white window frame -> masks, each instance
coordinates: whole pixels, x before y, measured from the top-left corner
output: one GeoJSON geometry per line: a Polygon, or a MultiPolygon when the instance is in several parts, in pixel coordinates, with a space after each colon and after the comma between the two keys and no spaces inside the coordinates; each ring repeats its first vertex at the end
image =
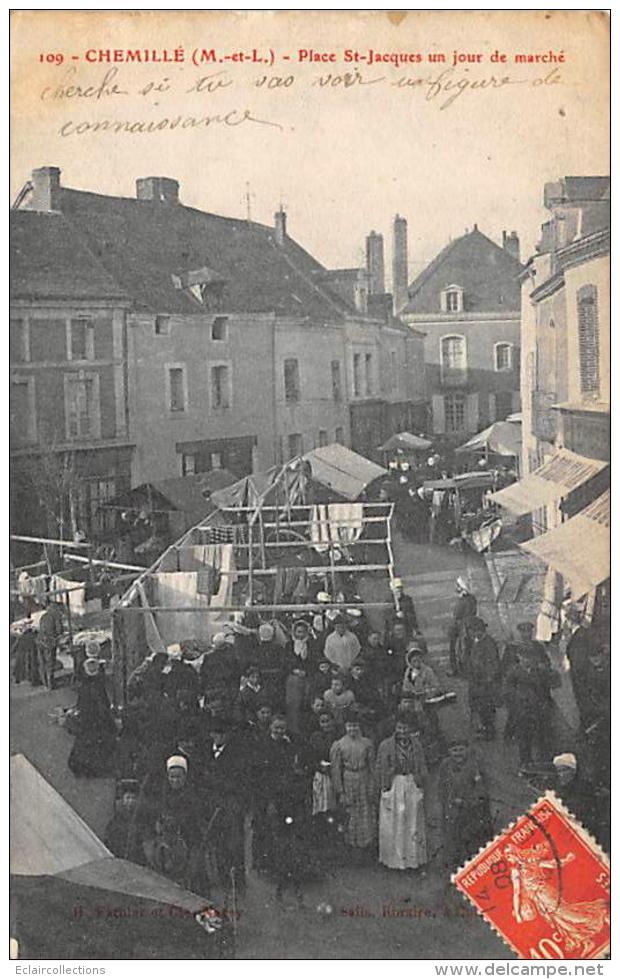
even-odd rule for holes
{"type": "Polygon", "coordinates": [[[30,363],[30,335],[29,320],[27,316],[14,315],[10,315],[10,320],[22,322],[22,348],[23,360],[15,363],[30,363]]]}
{"type": "Polygon", "coordinates": [[[169,416],[176,416],[181,415],[187,412],[189,401],[188,394],[187,365],[183,363],[166,363],[164,367],[165,373],[165,381],[166,411],[169,416]],[[173,410],[171,406],[171,394],[172,388],[170,380],[170,370],[182,370],[183,390],[183,408],[173,410]]]}
{"type": "Polygon", "coordinates": [[[209,361],[208,372],[209,396],[209,402],[211,410],[216,412],[229,411],[233,406],[233,375],[232,362],[228,360],[209,361]],[[215,390],[213,382],[213,369],[223,367],[228,369],[228,405],[216,405],[214,402],[214,396],[215,390]]]}
{"type": "Polygon", "coordinates": [[[467,409],[468,407],[467,398],[464,394],[458,392],[446,392],[443,396],[444,426],[446,434],[458,434],[467,431],[467,409]],[[454,414],[456,418],[456,407],[457,401],[463,406],[463,426],[460,428],[457,427],[453,428],[448,428],[448,420],[447,399],[452,398],[455,406],[454,414]]]}
{"type": "Polygon", "coordinates": [[[440,363],[442,370],[466,370],[468,366],[468,358],[467,339],[464,334],[449,333],[440,337],[439,342],[439,349],[440,363]],[[454,367],[445,363],[444,362],[444,340],[458,339],[462,341],[463,345],[464,357],[463,356],[464,364],[460,367],[454,367]]]}
{"type": "Polygon", "coordinates": [[[459,313],[463,312],[463,288],[456,284],[451,284],[443,289],[441,292],[441,311],[447,313],[459,313]],[[449,296],[456,293],[457,299],[457,305],[456,309],[449,309],[449,296]]]}
{"type": "Polygon", "coordinates": [[[498,341],[494,343],[494,370],[497,372],[509,372],[513,370],[514,360],[514,343],[507,341],[498,341]],[[498,358],[499,348],[507,348],[508,352],[508,366],[504,367],[499,366],[498,358]]]}
{"type": "Polygon", "coordinates": [[[66,321],[67,351],[67,361],[74,363],[86,363],[94,360],[94,323],[92,317],[80,314],[75,316],[70,316],[66,321]],[[73,358],[72,343],[72,321],[80,320],[86,322],[86,331],[85,340],[86,354],[85,358],[73,358]]]}
{"type": "Polygon", "coordinates": [[[75,442],[100,439],[101,433],[100,375],[98,371],[77,370],[70,372],[65,372],[63,376],[65,415],[65,434],[68,442],[75,442]],[[69,430],[69,389],[74,377],[81,381],[93,380],[93,399],[94,405],[92,430],[87,434],[78,433],[77,435],[72,435],[69,430]]]}
{"type": "Polygon", "coordinates": [[[10,379],[11,385],[25,384],[27,386],[28,416],[27,444],[36,443],[37,439],[36,399],[35,396],[35,377],[30,375],[11,374],[10,379]]]}

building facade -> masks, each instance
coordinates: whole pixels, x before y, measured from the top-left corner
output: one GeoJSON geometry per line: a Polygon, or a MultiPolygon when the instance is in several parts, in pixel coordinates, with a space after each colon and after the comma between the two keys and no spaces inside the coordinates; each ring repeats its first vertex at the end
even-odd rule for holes
{"type": "Polygon", "coordinates": [[[19,534],[104,533],[106,520],[99,505],[130,486],[134,445],[130,434],[126,355],[128,298],[91,254],[85,251],[81,241],[60,213],[39,213],[16,211],[11,213],[12,260],[9,347],[10,375],[11,528],[19,534]]]}
{"type": "MultiPolygon", "coordinates": [[[[537,469],[563,448],[587,459],[608,461],[610,457],[610,224],[609,179],[600,177],[568,177],[558,182],[545,184],[544,202],[552,217],[543,226],[537,253],[530,260],[522,277],[523,308],[522,331],[523,451],[522,467],[525,474],[537,469]]],[[[534,523],[536,530],[556,526],[564,519],[559,505],[550,505],[537,511],[534,523]]],[[[587,501],[587,496],[580,500],[580,507],[587,501]]]]}
{"type": "Polygon", "coordinates": [[[399,315],[404,322],[425,334],[424,352],[426,383],[432,418],[432,432],[458,441],[519,410],[520,330],[519,243],[515,233],[505,234],[501,248],[474,226],[474,230],[449,243],[409,286],[407,300],[399,315]]]}
{"type": "MultiPolygon", "coordinates": [[[[177,181],[159,176],[137,179],[135,198],[121,198],[66,188],[56,167],[36,169],[12,209],[13,247],[19,259],[12,287],[12,402],[13,456],[33,455],[41,438],[62,456],[67,440],[78,466],[93,469],[93,482],[72,523],[87,536],[101,530],[97,501],[146,482],[224,468],[241,477],[335,440],[369,455],[406,420],[412,419],[423,400],[422,336],[405,329],[391,314],[391,300],[383,292],[381,235],[369,251],[366,269],[329,271],[288,235],[286,214],[279,209],[272,227],[204,212],[182,205],[177,181]],[[42,233],[48,227],[73,245],[64,251],[42,233]],[[43,435],[43,420],[54,428],[53,436],[43,435]],[[372,297],[367,284],[372,268],[375,273],[372,297]]],[[[28,490],[22,478],[14,493],[19,500],[28,490]]]]}

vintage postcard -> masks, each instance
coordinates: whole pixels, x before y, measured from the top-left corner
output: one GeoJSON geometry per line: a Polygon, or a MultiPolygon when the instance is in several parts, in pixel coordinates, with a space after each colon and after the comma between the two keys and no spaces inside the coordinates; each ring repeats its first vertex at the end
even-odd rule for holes
{"type": "Polygon", "coordinates": [[[444,960],[601,957],[607,955],[610,830],[610,18],[607,11],[305,11],[15,10],[11,13],[10,446],[11,958],[19,960],[394,959],[444,960]]]}

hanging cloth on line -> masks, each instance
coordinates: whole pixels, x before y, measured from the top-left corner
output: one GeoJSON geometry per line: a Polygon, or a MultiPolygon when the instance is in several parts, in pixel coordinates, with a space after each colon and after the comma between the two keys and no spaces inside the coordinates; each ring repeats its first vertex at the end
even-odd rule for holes
{"type": "Polygon", "coordinates": [[[325,505],[315,505],[312,509],[310,528],[312,544],[316,551],[320,553],[327,551],[331,545],[341,545],[345,547],[357,541],[361,535],[363,524],[363,505],[359,503],[336,503],[325,505]]]}

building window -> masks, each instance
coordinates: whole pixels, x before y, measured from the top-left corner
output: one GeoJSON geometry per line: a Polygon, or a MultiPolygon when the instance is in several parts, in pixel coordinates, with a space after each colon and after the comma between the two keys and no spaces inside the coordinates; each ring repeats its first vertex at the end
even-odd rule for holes
{"type": "Polygon", "coordinates": [[[231,407],[231,371],[229,365],[216,365],[211,368],[211,406],[215,409],[226,409],[231,407]]]}
{"type": "Polygon", "coordinates": [[[466,348],[465,337],[458,335],[452,335],[441,338],[440,345],[440,356],[443,369],[457,370],[464,370],[467,364],[466,355],[466,348]]]}
{"type": "Polygon", "coordinates": [[[167,367],[168,407],[170,412],[179,413],[185,412],[187,408],[187,393],[186,370],[184,365],[178,365],[167,367]]]}
{"type": "Polygon", "coordinates": [[[194,454],[181,453],[181,476],[188,476],[196,474],[196,460],[194,454]]]}
{"type": "Polygon", "coordinates": [[[219,452],[212,452],[210,455],[211,470],[217,470],[222,469],[222,454],[219,452]]]}
{"type": "Polygon", "coordinates": [[[82,480],[77,489],[76,509],[77,523],[78,528],[88,536],[99,533],[114,532],[116,519],[114,510],[106,508],[104,504],[116,495],[116,484],[114,478],[104,478],[82,480]]]}
{"type": "Polygon", "coordinates": [[[353,393],[355,397],[361,396],[361,356],[358,352],[353,355],[353,393]]]}
{"type": "Polygon", "coordinates": [[[318,446],[321,447],[328,445],[328,435],[327,430],[320,429],[318,433],[318,446]]]}
{"type": "Polygon", "coordinates": [[[167,315],[158,315],[155,317],[154,328],[154,332],[156,336],[170,336],[171,332],[171,317],[167,315]]]}
{"type": "Polygon", "coordinates": [[[67,321],[62,319],[29,318],[30,361],[34,362],[63,363],[67,361],[67,321]]]}
{"type": "Polygon", "coordinates": [[[465,397],[457,394],[444,395],[445,428],[447,433],[455,433],[465,430],[465,397]]]}
{"type": "Polygon", "coordinates": [[[342,390],[341,367],[340,361],[336,360],[331,362],[332,390],[334,403],[342,403],[342,390]]]}
{"type": "Polygon", "coordinates": [[[288,359],[284,361],[284,390],[285,402],[290,404],[299,402],[300,398],[300,387],[299,364],[298,359],[288,359]]]}
{"type": "Polygon", "coordinates": [[[71,361],[81,361],[94,359],[94,331],[92,321],[84,317],[79,317],[69,320],[69,341],[68,346],[69,354],[68,359],[71,361]]]}
{"type": "Polygon", "coordinates": [[[10,385],[10,440],[17,446],[36,442],[36,425],[34,387],[34,377],[26,378],[12,377],[10,385]]]}
{"type": "Polygon", "coordinates": [[[441,294],[441,309],[443,312],[456,313],[463,311],[463,291],[461,287],[456,285],[450,285],[443,290],[441,294]]]}
{"type": "Polygon", "coordinates": [[[495,353],[495,371],[511,371],[513,366],[513,348],[511,343],[505,342],[495,343],[494,351],[495,353]]]}
{"type": "Polygon", "coordinates": [[[334,438],[336,443],[344,445],[344,428],[340,426],[335,428],[335,434],[334,438]]]}
{"type": "Polygon", "coordinates": [[[495,393],[495,421],[504,421],[512,412],[512,391],[499,391],[495,393]]]}
{"type": "Polygon", "coordinates": [[[100,438],[99,374],[86,374],[81,371],[71,374],[64,374],[65,400],[66,437],[70,440],[77,439],[100,438]]]}
{"type": "Polygon", "coordinates": [[[10,363],[20,363],[28,361],[28,345],[27,326],[24,320],[11,318],[9,330],[9,343],[10,363]]]}
{"type": "Polygon", "coordinates": [[[581,393],[586,396],[598,396],[600,389],[599,345],[599,331],[597,289],[591,285],[585,285],[577,293],[579,361],[581,393]]]}
{"type": "Polygon", "coordinates": [[[215,341],[227,341],[227,329],[228,317],[224,316],[219,316],[214,318],[211,329],[211,339],[215,341]]]}
{"type": "Polygon", "coordinates": [[[297,433],[288,435],[288,460],[302,455],[303,451],[303,438],[301,434],[297,433]]]}
{"type": "Polygon", "coordinates": [[[390,353],[391,373],[392,377],[392,384],[395,390],[398,390],[399,384],[399,376],[397,354],[396,350],[391,350],[390,353]]]}
{"type": "Polygon", "coordinates": [[[372,365],[372,354],[368,353],[365,356],[365,372],[366,394],[370,396],[373,392],[372,365]]]}

